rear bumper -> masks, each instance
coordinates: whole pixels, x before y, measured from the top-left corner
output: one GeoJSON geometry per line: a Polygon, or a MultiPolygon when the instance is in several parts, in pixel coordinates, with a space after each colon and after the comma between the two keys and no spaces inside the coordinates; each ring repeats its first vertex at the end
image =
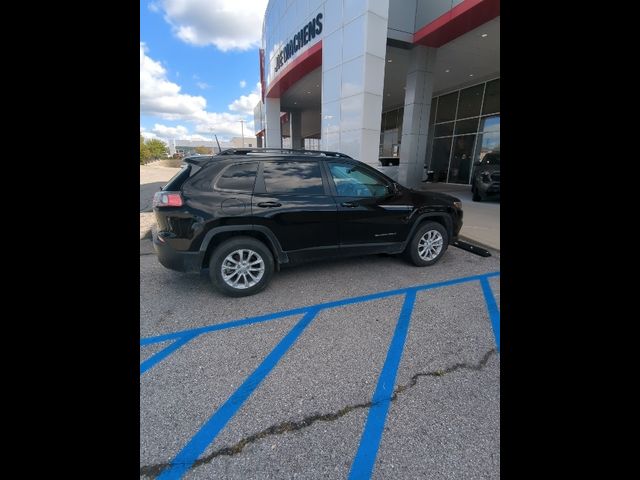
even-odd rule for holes
{"type": "Polygon", "coordinates": [[[178,251],[172,248],[158,238],[157,232],[153,230],[152,235],[154,248],[157,254],[159,262],[165,267],[172,270],[183,272],[201,272],[203,257],[203,252],[198,252],[178,251]]]}

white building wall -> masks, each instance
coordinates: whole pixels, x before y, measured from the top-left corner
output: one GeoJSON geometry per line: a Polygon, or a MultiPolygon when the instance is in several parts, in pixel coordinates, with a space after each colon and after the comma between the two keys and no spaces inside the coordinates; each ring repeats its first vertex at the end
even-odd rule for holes
{"type": "Polygon", "coordinates": [[[386,36],[379,33],[387,31],[389,0],[327,0],[324,7],[336,19],[325,23],[323,46],[322,81],[323,86],[321,127],[322,149],[339,151],[371,165],[378,165],[378,151],[386,50],[386,36]]]}
{"type": "MultiPolygon", "coordinates": [[[[283,69],[315,44],[322,40],[322,74],[321,131],[322,149],[340,151],[372,165],[377,165],[386,49],[386,35],[379,33],[387,31],[389,7],[389,0],[276,0],[269,3],[265,17],[264,35],[266,91],[277,77],[276,66],[277,56],[286,43],[307,23],[322,13],[322,32],[303,47],[281,67],[283,69]]],[[[271,146],[269,131],[270,118],[275,119],[275,113],[270,113],[270,108],[280,108],[273,99],[266,100],[267,145],[271,146]]]]}
{"type": "Polygon", "coordinates": [[[390,0],[388,26],[388,37],[394,39],[406,42],[412,42],[415,29],[416,15],[416,4],[417,0],[403,0],[399,1],[390,0]]]}

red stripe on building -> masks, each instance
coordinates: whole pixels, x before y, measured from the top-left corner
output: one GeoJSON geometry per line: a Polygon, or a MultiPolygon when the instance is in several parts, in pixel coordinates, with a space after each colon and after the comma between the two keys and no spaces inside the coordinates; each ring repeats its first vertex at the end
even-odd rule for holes
{"type": "Polygon", "coordinates": [[[461,3],[432,22],[419,29],[413,36],[413,43],[433,47],[439,47],[472,30],[500,15],[500,0],[466,0],[461,3]]]}
{"type": "Polygon", "coordinates": [[[267,93],[267,97],[272,98],[279,98],[289,88],[306,75],[322,65],[322,39],[315,44],[295,59],[288,65],[282,71],[271,83],[267,93]]]}

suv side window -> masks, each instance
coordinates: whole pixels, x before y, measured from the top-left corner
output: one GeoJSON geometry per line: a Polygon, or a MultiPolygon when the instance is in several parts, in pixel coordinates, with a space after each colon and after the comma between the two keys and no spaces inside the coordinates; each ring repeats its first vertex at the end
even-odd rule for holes
{"type": "Polygon", "coordinates": [[[214,188],[216,190],[251,193],[253,192],[257,169],[257,162],[253,162],[249,163],[243,163],[231,165],[222,171],[222,172],[217,178],[214,188]]]}
{"type": "Polygon", "coordinates": [[[360,166],[344,162],[329,162],[329,168],[336,187],[337,196],[354,197],[382,197],[387,195],[391,192],[388,183],[360,166]]]}
{"type": "Polygon", "coordinates": [[[266,192],[273,194],[317,195],[325,195],[322,178],[321,169],[319,162],[307,162],[297,161],[293,162],[281,161],[276,162],[272,161],[264,161],[263,174],[266,192]]]}

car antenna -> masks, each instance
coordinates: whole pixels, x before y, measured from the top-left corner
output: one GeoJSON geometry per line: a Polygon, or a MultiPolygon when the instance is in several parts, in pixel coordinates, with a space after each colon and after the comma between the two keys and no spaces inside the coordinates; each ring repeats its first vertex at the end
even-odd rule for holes
{"type": "Polygon", "coordinates": [[[214,134],[214,136],[216,140],[219,150],[219,154],[221,152],[221,148],[216,134],[214,134]]]}

